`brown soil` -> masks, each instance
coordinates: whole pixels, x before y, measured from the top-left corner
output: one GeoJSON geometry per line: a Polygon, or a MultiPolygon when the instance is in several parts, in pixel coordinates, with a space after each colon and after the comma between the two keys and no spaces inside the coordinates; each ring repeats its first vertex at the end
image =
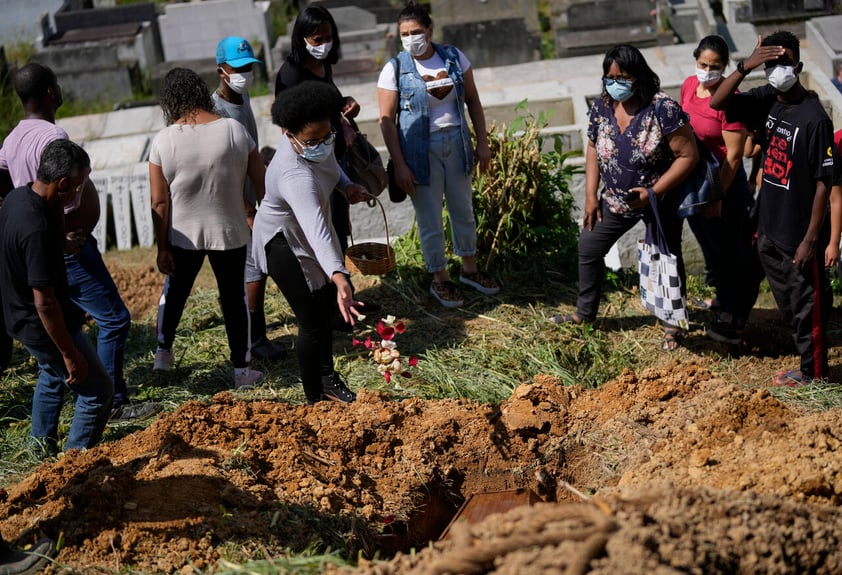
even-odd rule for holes
{"type": "MultiPolygon", "coordinates": [[[[659,367],[624,373],[595,390],[564,387],[552,377],[540,376],[497,406],[460,400],[389,400],[378,393],[362,390],[352,405],[322,403],[311,407],[268,401],[240,401],[230,392],[219,393],[210,404],[193,401],[160,417],[146,429],[84,453],[70,452],[0,493],[0,533],[7,538],[33,539],[39,532],[64,539],[58,562],[74,572],[114,572],[129,567],[144,573],[194,573],[236,554],[279,556],[287,550],[302,550],[313,540],[391,559],[373,564],[364,560],[355,573],[649,573],[842,573],[842,410],[805,413],[784,405],[766,391],[727,384],[699,364],[669,360],[659,367]],[[492,516],[478,524],[455,523],[448,539],[431,545],[471,493],[529,488],[545,502],[492,516]],[[404,551],[427,547],[415,555],[404,551]]],[[[148,315],[157,303],[161,277],[149,269],[114,276],[135,317],[148,315]]]]}

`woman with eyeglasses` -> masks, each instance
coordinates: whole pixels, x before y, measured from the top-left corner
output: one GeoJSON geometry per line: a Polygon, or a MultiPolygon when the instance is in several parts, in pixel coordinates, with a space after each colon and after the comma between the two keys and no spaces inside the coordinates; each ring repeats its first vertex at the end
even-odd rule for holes
{"type": "Polygon", "coordinates": [[[309,81],[285,90],[277,97],[272,107],[272,121],[284,130],[266,174],[266,193],[256,216],[253,231],[253,254],[256,266],[274,280],[293,310],[298,322],[297,355],[306,400],[310,405],[322,400],[352,402],[356,396],[333,368],[331,315],[334,301],[344,320],[353,326],[359,313],[353,295],[338,236],[330,222],[330,196],[335,187],[342,191],[351,204],[366,198],[365,188],[349,181],[337,162],[333,150],[338,137],[331,124],[331,112],[337,105],[338,94],[332,87],[322,82],[309,81]]]}
{"type": "MultiPolygon", "coordinates": [[[[590,108],[587,135],[585,204],[582,230],[579,241],[579,286],[576,311],[571,314],[553,316],[550,321],[560,324],[592,323],[596,319],[601,296],[604,271],[604,258],[613,244],[640,220],[653,218],[649,195],[655,194],[668,248],[678,259],[680,276],[684,276],[681,254],[681,220],[676,216],[677,203],[669,192],[683,181],[698,161],[698,152],[689,119],[677,102],[661,90],[659,78],[649,66],[638,49],[629,45],[618,45],[608,50],[603,61],[602,91],[590,108]]],[[[665,324],[661,350],[671,351],[679,346],[685,334],[681,328],[665,324]]]]}
{"type": "MultiPolygon", "coordinates": [[[[334,19],[326,8],[316,5],[310,5],[300,12],[293,26],[290,52],[277,74],[275,86],[275,97],[279,96],[283,91],[306,81],[322,82],[334,88],[338,96],[336,108],[331,111],[330,120],[337,137],[333,149],[340,166],[344,168],[347,147],[352,144],[356,134],[353,119],[359,114],[360,106],[354,98],[341,96],[333,81],[332,67],[338,62],[340,55],[340,40],[334,19]]],[[[351,230],[349,205],[342,193],[334,193],[331,198],[331,219],[338,236],[342,253],[346,251],[351,230]]],[[[333,320],[334,330],[351,331],[353,326],[342,321],[338,310],[334,310],[333,320]]],[[[360,308],[364,313],[378,311],[381,307],[373,302],[361,302],[360,308]]]]}
{"type": "MultiPolygon", "coordinates": [[[[340,40],[334,19],[326,8],[316,5],[310,5],[300,12],[293,26],[290,51],[277,75],[275,85],[275,97],[285,90],[306,81],[316,81],[325,83],[335,88],[332,67],[338,62],[340,55],[340,40]]],[[[350,120],[356,117],[361,109],[353,97],[343,97],[330,117],[332,126],[337,135],[337,139],[334,145],[334,152],[341,165],[347,146],[343,124],[343,115],[350,120]]],[[[347,247],[347,237],[350,233],[348,205],[340,193],[333,198],[333,223],[340,237],[340,244],[344,252],[347,247]]]]}
{"type": "Polygon", "coordinates": [[[425,266],[432,275],[430,292],[445,308],[455,308],[464,304],[462,290],[450,277],[447,266],[442,208],[443,200],[447,205],[454,251],[461,259],[460,282],[490,296],[501,291],[496,281],[476,267],[477,229],[473,208],[471,180],[475,159],[483,171],[487,170],[491,159],[484,114],[470,62],[458,48],[432,43],[433,23],[426,9],[410,1],[397,18],[403,50],[383,67],[377,83],[381,130],[394,166],[396,183],[411,199],[414,206],[425,266]],[[475,149],[467,120],[469,115],[476,134],[475,149]]]}

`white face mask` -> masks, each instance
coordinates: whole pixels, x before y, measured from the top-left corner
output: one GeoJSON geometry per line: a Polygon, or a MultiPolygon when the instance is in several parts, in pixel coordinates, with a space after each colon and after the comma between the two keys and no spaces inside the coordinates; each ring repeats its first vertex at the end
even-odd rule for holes
{"type": "Polygon", "coordinates": [[[252,84],[253,80],[253,74],[252,70],[247,72],[239,73],[233,72],[228,74],[228,78],[226,81],[227,85],[231,88],[231,90],[238,94],[242,94],[248,91],[252,84]]]}
{"type": "Polygon", "coordinates": [[[797,75],[795,74],[793,66],[776,66],[766,70],[766,74],[767,80],[772,87],[781,92],[786,92],[797,82],[797,75]]]}
{"type": "Polygon", "coordinates": [[[313,45],[305,40],[305,46],[309,54],[318,60],[324,60],[328,55],[333,45],[332,41],[326,42],[322,44],[318,45],[313,45]]]}
{"type": "Polygon", "coordinates": [[[427,50],[429,45],[425,34],[416,34],[412,35],[401,37],[402,46],[404,50],[414,57],[421,57],[427,50]]]}
{"type": "Polygon", "coordinates": [[[700,84],[706,87],[711,86],[715,84],[720,80],[722,76],[722,72],[718,70],[704,70],[697,68],[696,73],[697,78],[700,84]]]}

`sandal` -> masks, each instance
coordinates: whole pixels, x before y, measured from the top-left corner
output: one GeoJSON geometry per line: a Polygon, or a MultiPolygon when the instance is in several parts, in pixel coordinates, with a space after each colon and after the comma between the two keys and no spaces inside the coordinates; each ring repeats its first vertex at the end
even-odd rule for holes
{"type": "Polygon", "coordinates": [[[805,383],[803,375],[801,370],[793,370],[789,371],[782,371],[777,373],[773,381],[772,385],[776,387],[797,387],[805,383]]]}
{"type": "Polygon", "coordinates": [[[668,352],[674,351],[681,346],[686,335],[686,332],[681,328],[673,326],[665,326],[663,340],[660,345],[661,351],[668,352]]]}
{"type": "Polygon", "coordinates": [[[548,318],[549,322],[560,325],[566,324],[581,325],[587,322],[574,313],[572,314],[557,314],[552,316],[548,318]]]}

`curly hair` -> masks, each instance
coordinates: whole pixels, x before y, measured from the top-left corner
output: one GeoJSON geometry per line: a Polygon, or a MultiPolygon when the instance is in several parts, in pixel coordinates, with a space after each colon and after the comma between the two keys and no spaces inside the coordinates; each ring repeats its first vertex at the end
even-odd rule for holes
{"type": "Polygon", "coordinates": [[[414,1],[410,1],[400,13],[397,20],[398,24],[407,21],[414,21],[420,23],[425,28],[430,28],[432,25],[432,20],[429,14],[425,8],[414,1]]]}
{"type": "Polygon", "coordinates": [[[208,86],[204,80],[192,70],[184,68],[174,68],[165,75],[159,98],[159,102],[163,112],[166,125],[170,125],[181,119],[190,117],[199,111],[205,111],[213,113],[215,109],[208,86]]]}
{"type": "Polygon", "coordinates": [[[307,125],[331,119],[341,105],[341,98],[337,89],[331,85],[320,81],[305,81],[281,92],[275,100],[271,108],[272,122],[295,135],[301,132],[307,125]]]}
{"type": "Polygon", "coordinates": [[[717,35],[710,35],[701,39],[697,47],[693,53],[693,58],[698,59],[702,52],[709,50],[714,52],[722,62],[725,67],[727,67],[730,58],[730,54],[728,46],[725,40],[721,37],[717,35]]]}
{"type": "MultiPolygon", "coordinates": [[[[631,45],[621,44],[610,48],[603,59],[603,75],[607,75],[612,64],[616,63],[621,70],[635,78],[635,90],[643,102],[650,102],[660,89],[660,80],[658,76],[649,66],[639,49],[631,45]]],[[[602,90],[603,97],[608,97],[603,83],[602,90]]]]}
{"type": "Polygon", "coordinates": [[[291,63],[301,67],[307,60],[308,52],[306,48],[306,37],[313,35],[324,22],[328,22],[331,28],[332,40],[332,46],[324,62],[333,65],[337,63],[340,57],[340,41],[336,24],[330,12],[322,6],[310,5],[300,12],[294,24],[291,39],[291,50],[287,58],[291,63]]]}

